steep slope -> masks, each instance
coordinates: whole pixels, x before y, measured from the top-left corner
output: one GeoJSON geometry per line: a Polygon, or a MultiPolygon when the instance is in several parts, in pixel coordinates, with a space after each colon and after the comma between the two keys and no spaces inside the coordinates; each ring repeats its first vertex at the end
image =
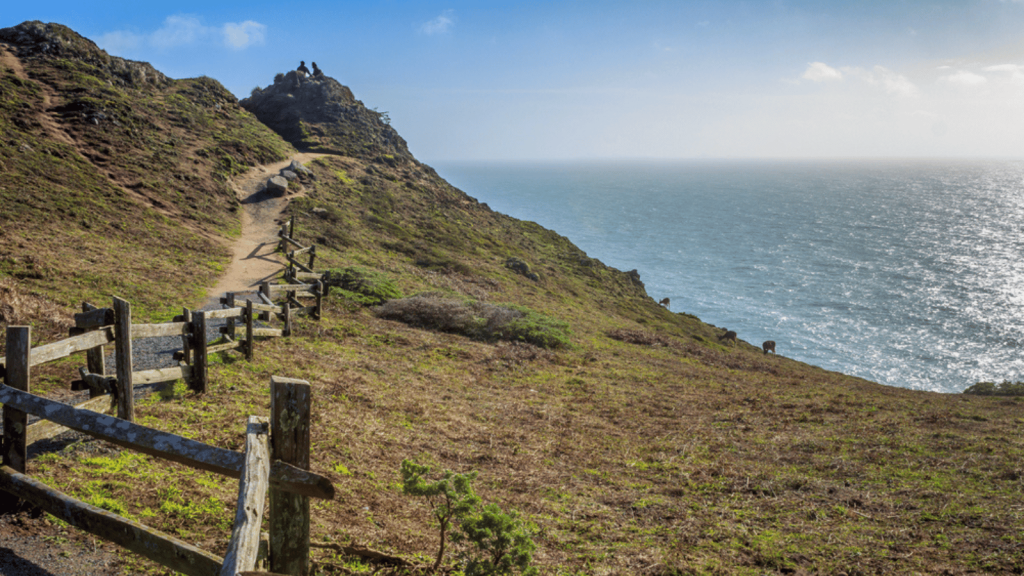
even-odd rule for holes
{"type": "MultiPolygon", "coordinates": [[[[520,510],[532,524],[542,574],[1019,573],[1024,565],[1021,403],[1012,399],[937,395],[881,386],[771,355],[742,342],[720,342],[722,330],[656,305],[637,275],[605,266],[553,231],[494,212],[416,161],[390,125],[331,78],[310,82],[285,73],[243,103],[281,135],[260,126],[211,79],[169,81],[145,65],[111,59],[63,27],[30,23],[0,34],[11,46],[3,64],[0,159],[10,180],[0,183],[4,277],[52,302],[71,304],[82,295],[105,301],[111,291],[151,291],[180,307],[183,294],[164,291],[151,277],[168,268],[187,289],[200,291],[226,257],[217,239],[237,225],[237,203],[223,183],[248,163],[273,161],[294,148],[331,153],[308,164],[316,180],[288,205],[301,240],[318,244],[317,269],[355,267],[389,278],[405,296],[526,308],[570,327],[566,345],[552,349],[386,320],[351,292],[334,291],[319,322],[299,320],[293,337],[260,342],[255,363],[224,356],[213,360],[208,393],[193,395],[179,385],[138,405],[140,421],[221,446],[242,447],[245,415],[268,413],[266,386],[271,374],[308,379],[314,387],[311,468],[336,482],[339,499],[313,503],[312,534],[319,573],[378,574],[387,567],[337,553],[337,544],[357,544],[408,557],[436,552],[438,539],[423,503],[400,494],[398,468],[406,457],[441,469],[478,470],[477,491],[488,501],[520,510]]],[[[74,495],[144,519],[146,523],[222,554],[237,492],[236,481],[196,471],[183,483],[179,467],[114,449],[97,459],[86,445],[33,464],[30,473],[74,495]]],[[[166,573],[125,554],[126,572],[166,573]]],[[[450,562],[467,549],[454,545],[450,562]]]]}
{"type": "Polygon", "coordinates": [[[239,231],[239,202],[227,184],[228,178],[257,163],[282,160],[295,150],[240,107],[231,94],[211,78],[171,80],[147,64],[109,56],[90,42],[62,25],[30,22],[0,30],[0,168],[3,174],[0,190],[0,275],[19,292],[38,292],[61,307],[75,307],[82,299],[106,303],[113,293],[133,300],[142,315],[169,314],[184,303],[197,304],[229,257],[223,240],[239,231]]]}

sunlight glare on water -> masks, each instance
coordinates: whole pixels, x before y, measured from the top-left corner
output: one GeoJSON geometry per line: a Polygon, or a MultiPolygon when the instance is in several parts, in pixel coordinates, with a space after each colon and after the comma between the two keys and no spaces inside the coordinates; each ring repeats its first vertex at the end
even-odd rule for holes
{"type": "Polygon", "coordinates": [[[1024,380],[1021,354],[1024,319],[1024,163],[1015,161],[744,162],[738,161],[537,164],[450,164],[438,169],[450,182],[498,211],[545,226],[565,235],[589,254],[620,270],[638,269],[652,298],[671,297],[673,311],[694,314],[707,322],[734,330],[754,345],[769,338],[778,342],[778,352],[802,361],[896,386],[955,393],[980,380],[1024,380]]]}

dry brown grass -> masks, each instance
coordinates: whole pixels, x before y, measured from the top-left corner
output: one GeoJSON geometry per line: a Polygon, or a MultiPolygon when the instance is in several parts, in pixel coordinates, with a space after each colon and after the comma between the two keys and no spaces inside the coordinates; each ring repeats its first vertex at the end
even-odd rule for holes
{"type": "MultiPolygon", "coordinates": [[[[73,318],[66,308],[51,301],[45,297],[28,291],[13,278],[0,277],[0,330],[13,325],[31,325],[35,330],[34,339],[48,341],[66,336],[66,330],[74,325],[73,318]]],[[[0,345],[0,350],[5,349],[0,345]]]]}
{"type": "MultiPolygon", "coordinates": [[[[1013,573],[1022,563],[1020,517],[1024,496],[1019,401],[931,394],[881,386],[746,349],[705,349],[724,365],[704,363],[689,344],[642,346],[612,340],[557,353],[522,345],[481,343],[455,335],[421,330],[332,304],[320,324],[303,321],[292,338],[260,342],[255,363],[231,359],[214,366],[210,393],[150,403],[140,409],[144,422],[226,447],[241,448],[245,414],[268,411],[267,383],[271,374],[308,379],[314,386],[312,469],[335,481],[340,496],[333,502],[313,502],[313,540],[360,545],[413,559],[436,551],[436,535],[420,502],[401,495],[398,470],[403,458],[458,471],[479,470],[478,491],[484,499],[524,513],[538,527],[536,560],[544,573],[631,574],[900,573],[1013,573]]],[[[220,553],[225,545],[234,483],[144,460],[136,470],[151,488],[141,489],[122,472],[103,472],[75,463],[73,454],[68,465],[35,472],[75,491],[96,482],[111,483],[131,513],[156,512],[145,521],[220,553]],[[183,492],[178,502],[219,500],[225,510],[192,518],[162,511],[159,487],[181,473],[209,485],[177,481],[183,492]]],[[[378,568],[320,547],[313,552],[324,574],[369,573],[378,568]]]]}

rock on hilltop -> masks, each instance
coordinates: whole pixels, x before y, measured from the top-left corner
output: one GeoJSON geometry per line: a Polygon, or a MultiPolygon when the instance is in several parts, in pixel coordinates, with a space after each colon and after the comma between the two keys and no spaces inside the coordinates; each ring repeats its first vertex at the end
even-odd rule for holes
{"type": "Polygon", "coordinates": [[[378,112],[366,108],[363,103],[355,99],[350,89],[331,77],[323,76],[316,78],[301,77],[297,72],[291,71],[286,74],[278,74],[273,84],[265,88],[255,88],[250,97],[240,101],[241,106],[252,113],[261,121],[301,150],[335,153],[353,157],[370,158],[386,155],[412,159],[405,140],[390,126],[385,116],[378,112]]]}
{"type": "Polygon", "coordinates": [[[39,21],[27,21],[13,27],[0,29],[0,42],[8,43],[21,60],[29,60],[41,58],[68,58],[86,63],[110,75],[112,83],[137,88],[146,85],[167,86],[171,80],[148,63],[129,60],[109,55],[93,42],[81,36],[66,26],[54,23],[43,23],[39,21]]]}

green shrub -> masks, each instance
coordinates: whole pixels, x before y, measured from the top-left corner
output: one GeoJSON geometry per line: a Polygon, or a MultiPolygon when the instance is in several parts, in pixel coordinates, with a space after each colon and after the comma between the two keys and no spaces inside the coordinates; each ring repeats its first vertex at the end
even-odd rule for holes
{"type": "Polygon", "coordinates": [[[1003,381],[1002,383],[986,382],[979,382],[963,391],[964,394],[987,396],[1024,396],[1024,382],[1017,382],[1003,381]]]}
{"type": "Polygon", "coordinates": [[[530,565],[537,545],[533,542],[531,528],[514,511],[507,514],[496,504],[488,504],[478,511],[481,500],[474,492],[472,482],[479,476],[475,470],[461,475],[445,469],[439,479],[431,481],[426,478],[430,475],[430,467],[404,459],[400,469],[404,495],[427,497],[433,520],[440,533],[439,549],[431,572],[436,573],[443,562],[448,533],[453,543],[469,543],[473,548],[467,547],[461,553],[465,576],[489,576],[510,575],[518,572],[525,576],[535,576],[539,571],[530,565]]]}
{"type": "Polygon", "coordinates": [[[322,279],[325,288],[329,287],[346,298],[365,306],[378,305],[403,296],[400,289],[385,275],[381,273],[367,270],[360,267],[347,267],[340,269],[331,269],[324,273],[322,279]]]}
{"type": "Polygon", "coordinates": [[[391,300],[374,310],[379,317],[403,322],[410,325],[440,331],[460,334],[479,340],[497,340],[520,341],[547,348],[568,348],[571,333],[568,323],[542,314],[525,307],[516,305],[498,305],[475,301],[463,301],[436,294],[424,294],[407,298],[391,300]]]}
{"type": "Polygon", "coordinates": [[[532,539],[532,532],[515,511],[506,514],[498,505],[488,504],[479,513],[462,518],[459,532],[454,533],[452,539],[455,543],[466,541],[473,543],[480,554],[476,557],[468,552],[465,556],[465,564],[464,575],[469,576],[483,576],[513,574],[518,571],[525,576],[532,576],[538,574],[537,568],[530,566],[536,546],[532,539]]]}
{"type": "Polygon", "coordinates": [[[481,501],[472,488],[471,483],[477,476],[477,472],[470,472],[466,474],[458,474],[445,470],[441,478],[432,482],[425,479],[430,472],[430,468],[404,459],[400,468],[403,484],[403,494],[426,497],[431,508],[431,513],[440,533],[439,548],[432,571],[436,572],[442,563],[445,552],[446,536],[452,525],[452,521],[469,515],[481,501]]]}
{"type": "Polygon", "coordinates": [[[522,316],[514,318],[498,328],[500,338],[507,340],[525,342],[546,348],[567,348],[570,344],[569,339],[571,332],[567,322],[541,314],[525,307],[514,305],[508,305],[509,309],[520,312],[522,316]]]}

